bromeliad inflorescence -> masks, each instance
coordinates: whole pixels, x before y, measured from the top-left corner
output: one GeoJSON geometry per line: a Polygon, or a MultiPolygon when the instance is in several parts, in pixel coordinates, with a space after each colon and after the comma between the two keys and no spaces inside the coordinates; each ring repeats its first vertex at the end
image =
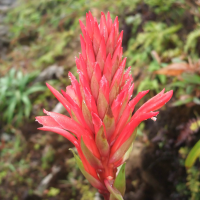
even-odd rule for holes
{"type": "Polygon", "coordinates": [[[61,94],[47,83],[47,86],[55,96],[59,100],[69,113],[71,118],[64,115],[44,110],[44,113],[48,115],[36,117],[36,120],[43,125],[39,130],[47,131],[51,131],[62,135],[72,142],[76,148],[79,156],[73,152],[78,165],[83,174],[94,187],[96,187],[106,200],[121,200],[125,190],[125,181],[124,164],[128,157],[131,150],[133,140],[136,136],[136,128],[142,121],[150,118],[155,119],[159,112],[153,112],[160,108],[172,98],[173,90],[166,93],[163,90],[144,104],[131,116],[137,102],[149,91],[140,92],[137,96],[130,100],[134,89],[133,79],[130,73],[130,67],[125,71],[126,58],[122,58],[122,43],[123,31],[119,34],[119,24],[117,16],[113,23],[108,11],[107,20],[103,12],[101,15],[100,25],[90,12],[86,16],[86,27],[80,20],[80,24],[83,35],[80,35],[80,39],[82,52],[76,60],[77,69],[79,74],[79,82],[70,71],[69,75],[72,85],[66,87],[66,91],[61,90],[61,94]]]}

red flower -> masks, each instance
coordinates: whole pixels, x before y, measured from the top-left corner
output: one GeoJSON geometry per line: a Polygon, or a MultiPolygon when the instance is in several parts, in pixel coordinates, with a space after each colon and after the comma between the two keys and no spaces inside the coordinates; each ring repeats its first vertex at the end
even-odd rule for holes
{"type": "Polygon", "coordinates": [[[134,88],[133,79],[130,73],[130,66],[125,72],[126,58],[122,59],[122,41],[123,31],[119,34],[119,24],[117,16],[113,23],[108,12],[106,21],[105,13],[101,13],[101,18],[99,25],[90,12],[86,16],[86,28],[80,20],[83,37],[80,35],[82,54],[76,59],[76,63],[79,74],[79,82],[70,71],[69,75],[72,85],[66,87],[66,91],[61,91],[61,94],[47,83],[47,86],[55,96],[63,105],[69,113],[71,118],[58,113],[43,111],[48,116],[40,116],[35,119],[44,126],[40,130],[55,132],[65,137],[75,145],[81,160],[75,155],[79,167],[90,183],[102,193],[106,199],[112,198],[112,194],[117,199],[122,199],[123,192],[120,193],[112,184],[115,183],[117,168],[125,162],[128,156],[128,151],[136,135],[136,127],[144,120],[150,118],[155,119],[159,112],[153,112],[160,108],[172,98],[173,90],[166,93],[163,90],[140,107],[132,117],[132,113],[137,103],[148,91],[141,92],[134,98],[130,100],[134,88]]]}

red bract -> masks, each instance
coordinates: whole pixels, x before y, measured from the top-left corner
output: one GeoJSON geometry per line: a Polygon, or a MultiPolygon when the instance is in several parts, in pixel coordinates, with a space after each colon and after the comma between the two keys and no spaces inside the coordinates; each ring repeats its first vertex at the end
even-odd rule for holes
{"type": "MultiPolygon", "coordinates": [[[[125,190],[125,181],[117,180],[117,167],[121,166],[127,159],[130,152],[132,143],[136,135],[136,128],[142,121],[150,118],[155,119],[159,112],[153,112],[160,108],[172,98],[173,90],[166,93],[162,90],[159,94],[152,98],[144,104],[132,115],[135,106],[142,97],[148,93],[148,91],[141,92],[134,98],[130,100],[132,95],[134,86],[132,77],[130,73],[130,66],[125,72],[126,58],[122,59],[122,43],[123,31],[119,33],[119,25],[117,16],[113,23],[108,11],[107,20],[103,12],[101,16],[100,24],[98,24],[96,19],[89,12],[86,16],[86,27],[80,20],[80,24],[83,35],[80,36],[82,53],[76,59],[76,63],[79,75],[79,82],[70,71],[69,75],[72,85],[66,87],[66,91],[61,90],[62,94],[48,84],[47,86],[55,96],[63,105],[72,117],[68,117],[61,114],[45,111],[44,112],[47,116],[36,117],[36,120],[44,126],[40,130],[55,132],[65,137],[74,144],[80,157],[75,154],[74,155],[79,166],[82,172],[91,184],[98,189],[105,199],[121,199],[125,190]]],[[[120,176],[124,173],[121,169],[120,176]]]]}

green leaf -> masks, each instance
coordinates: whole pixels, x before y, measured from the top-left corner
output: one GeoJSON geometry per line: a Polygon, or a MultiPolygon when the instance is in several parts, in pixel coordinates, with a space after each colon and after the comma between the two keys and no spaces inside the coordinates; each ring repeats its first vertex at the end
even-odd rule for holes
{"type": "Polygon", "coordinates": [[[171,82],[170,87],[181,87],[186,88],[184,87],[188,84],[187,83],[182,81],[178,81],[173,83],[172,84],[171,82]]]}
{"type": "Polygon", "coordinates": [[[105,188],[103,184],[98,180],[88,173],[85,169],[83,165],[83,164],[80,159],[75,153],[73,150],[74,149],[70,149],[68,150],[72,151],[73,154],[75,158],[77,164],[82,173],[85,177],[90,183],[93,187],[103,190],[105,190],[105,188]]]}
{"type": "Polygon", "coordinates": [[[126,184],[125,169],[125,163],[124,163],[121,168],[116,178],[114,183],[114,187],[120,192],[122,196],[125,194],[126,184]]]}
{"type": "Polygon", "coordinates": [[[189,154],[186,159],[185,163],[185,167],[188,168],[192,167],[194,164],[196,160],[200,155],[200,140],[199,140],[192,149],[189,153],[189,154]]]}
{"type": "Polygon", "coordinates": [[[10,102],[8,108],[4,114],[4,116],[7,120],[8,124],[9,123],[12,121],[14,113],[15,108],[17,104],[17,100],[13,97],[10,102]]]}
{"type": "Polygon", "coordinates": [[[104,182],[106,186],[106,187],[111,194],[110,199],[111,200],[123,200],[123,198],[121,194],[115,187],[111,186],[110,182],[108,181],[110,180],[104,180],[104,182]]]}
{"type": "Polygon", "coordinates": [[[184,49],[187,53],[190,49],[194,51],[195,48],[197,44],[197,42],[200,36],[200,29],[195,29],[187,35],[187,40],[185,45],[184,48],[184,49]]]}
{"type": "Polygon", "coordinates": [[[16,90],[14,94],[17,101],[19,104],[21,101],[21,92],[18,90],[16,90]]]}
{"type": "Polygon", "coordinates": [[[85,144],[82,137],[81,138],[81,148],[83,152],[84,155],[92,167],[96,168],[97,169],[103,169],[103,166],[101,162],[98,158],[93,155],[93,154],[88,148],[85,144]]]}
{"type": "Polygon", "coordinates": [[[159,87],[158,82],[156,79],[152,80],[151,81],[149,77],[146,78],[142,81],[138,87],[137,92],[138,93],[144,90],[150,89],[154,90],[155,89],[157,91],[159,87]]]}
{"type": "Polygon", "coordinates": [[[162,84],[166,84],[167,77],[165,75],[159,74],[157,75],[159,79],[162,84]]]}
{"type": "Polygon", "coordinates": [[[200,76],[196,74],[186,74],[186,73],[182,75],[182,78],[189,83],[195,84],[199,84],[200,86],[200,76]]]}
{"type": "Polygon", "coordinates": [[[48,192],[48,196],[54,197],[58,195],[60,193],[60,189],[52,187],[51,187],[48,192]]]}
{"type": "Polygon", "coordinates": [[[193,101],[193,97],[188,97],[190,98],[187,98],[183,100],[178,100],[172,103],[172,106],[176,107],[174,106],[180,106],[188,103],[193,101]]]}
{"type": "Polygon", "coordinates": [[[38,86],[40,85],[36,86],[33,86],[25,92],[27,94],[25,95],[30,95],[30,94],[41,91],[45,91],[46,89],[46,87],[42,86],[38,86]]]}
{"type": "Polygon", "coordinates": [[[21,101],[22,99],[22,101],[25,105],[24,110],[25,116],[28,118],[30,114],[31,110],[31,106],[32,108],[31,103],[28,97],[29,96],[24,95],[23,94],[21,101]]]}

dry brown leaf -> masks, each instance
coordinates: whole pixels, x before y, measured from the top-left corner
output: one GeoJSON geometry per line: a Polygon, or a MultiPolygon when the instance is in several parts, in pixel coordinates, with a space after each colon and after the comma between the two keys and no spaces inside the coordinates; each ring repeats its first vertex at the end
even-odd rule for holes
{"type": "Polygon", "coordinates": [[[189,64],[185,63],[175,63],[171,64],[159,70],[155,71],[156,74],[160,74],[172,76],[178,76],[182,74],[184,72],[190,71],[190,67],[189,64]]]}
{"type": "Polygon", "coordinates": [[[173,63],[159,70],[155,71],[155,74],[161,74],[171,76],[178,76],[185,72],[198,72],[199,74],[200,70],[200,58],[198,61],[194,62],[192,61],[190,57],[188,59],[188,63],[183,62],[181,63],[173,63]]]}

